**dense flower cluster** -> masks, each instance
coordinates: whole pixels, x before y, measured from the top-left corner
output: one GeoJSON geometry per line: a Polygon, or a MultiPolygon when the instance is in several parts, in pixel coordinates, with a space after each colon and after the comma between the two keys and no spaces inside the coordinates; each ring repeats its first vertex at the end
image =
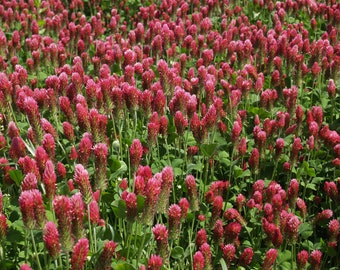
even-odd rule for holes
{"type": "Polygon", "coordinates": [[[340,4],[334,0],[241,1],[209,0],[144,1],[58,0],[27,1],[21,0],[0,2],[0,263],[9,269],[129,269],[213,269],[226,268],[275,269],[278,262],[291,269],[329,269],[339,265],[340,239],[340,131],[339,127],[340,65],[340,4]]]}

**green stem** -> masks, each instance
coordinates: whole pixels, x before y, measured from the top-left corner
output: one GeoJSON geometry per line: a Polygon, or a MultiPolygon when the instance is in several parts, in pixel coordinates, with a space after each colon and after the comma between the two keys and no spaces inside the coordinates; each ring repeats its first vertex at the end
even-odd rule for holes
{"type": "Polygon", "coordinates": [[[66,252],[66,269],[70,269],[69,260],[69,252],[66,252]]]}
{"type": "Polygon", "coordinates": [[[160,156],[160,152],[158,138],[156,138],[156,142],[157,152],[158,161],[160,161],[161,160],[160,156]]]}
{"type": "Polygon", "coordinates": [[[94,247],[94,252],[97,252],[97,246],[96,231],[96,227],[93,228],[93,233],[94,247]]]}
{"type": "Polygon", "coordinates": [[[188,231],[189,237],[189,244],[190,256],[190,260],[192,266],[193,263],[193,259],[191,245],[192,238],[192,234],[194,230],[195,220],[195,218],[193,218],[191,226],[191,230],[188,231]]]}
{"type": "Polygon", "coordinates": [[[308,181],[307,180],[309,179],[305,178],[304,184],[303,193],[302,199],[305,200],[305,197],[307,186],[308,181]]]}
{"type": "Polygon", "coordinates": [[[171,164],[169,150],[169,146],[167,141],[167,137],[165,137],[166,150],[167,156],[168,165],[170,166],[171,164]]]}
{"type": "Polygon", "coordinates": [[[6,270],[8,268],[5,266],[4,257],[5,251],[5,247],[3,241],[1,241],[0,250],[0,259],[1,265],[2,265],[4,266],[0,269],[2,269],[6,270]]]}
{"type": "MultiPolygon", "coordinates": [[[[130,233],[129,233],[127,241],[128,248],[127,253],[126,259],[128,260],[129,258],[131,243],[132,238],[132,234],[130,233]]],[[[129,223],[129,227],[130,229],[130,226],[132,231],[135,223],[133,223],[131,227],[129,223]]]]}
{"type": "Polygon", "coordinates": [[[140,224],[138,223],[136,223],[135,228],[134,237],[135,235],[134,242],[134,247],[136,247],[137,243],[137,235],[139,235],[139,230],[140,224]]]}
{"type": "Polygon", "coordinates": [[[31,236],[33,248],[34,250],[34,256],[32,256],[36,259],[38,267],[39,270],[43,270],[42,269],[40,262],[39,257],[37,250],[34,236],[33,231],[34,230],[30,229],[31,236]]]}
{"type": "Polygon", "coordinates": [[[277,160],[276,158],[275,163],[272,175],[271,180],[273,180],[277,170],[278,162],[278,158],[277,160]]]}
{"type": "MultiPolygon", "coordinates": [[[[203,170],[200,170],[199,173],[198,180],[200,184],[203,179],[203,172],[204,174],[203,170]]],[[[204,196],[204,192],[203,189],[200,189],[199,192],[199,201],[203,201],[202,200],[204,196]]],[[[205,157],[204,156],[202,162],[204,165],[205,161],[205,157]]],[[[201,159],[199,155],[199,164],[201,163],[201,159]]]]}
{"type": "Polygon", "coordinates": [[[48,256],[47,255],[46,249],[44,249],[44,263],[46,268],[46,265],[49,269],[50,263],[50,257],[48,256]]]}
{"type": "Polygon", "coordinates": [[[29,261],[28,260],[28,244],[27,233],[25,233],[25,248],[26,246],[25,251],[25,262],[29,261]]]}
{"type": "Polygon", "coordinates": [[[206,190],[208,176],[209,166],[209,159],[207,159],[205,164],[204,171],[204,183],[203,190],[203,194],[205,194],[206,190]]]}
{"type": "Polygon", "coordinates": [[[335,98],[331,98],[331,104],[332,102],[331,111],[331,119],[330,123],[333,123],[334,110],[335,104],[335,98]]]}
{"type": "Polygon", "coordinates": [[[295,251],[294,247],[296,246],[292,245],[291,248],[291,268],[294,269],[296,269],[294,267],[295,255],[295,251]]]}
{"type": "Polygon", "coordinates": [[[87,205],[88,219],[89,232],[90,242],[90,250],[93,251],[92,247],[93,243],[92,227],[91,225],[90,216],[90,208],[89,204],[87,205]]]}
{"type": "Polygon", "coordinates": [[[56,258],[54,261],[55,268],[58,268],[58,260],[56,258]]]}
{"type": "MultiPolygon", "coordinates": [[[[226,201],[228,201],[229,197],[230,189],[232,186],[232,176],[233,166],[234,150],[234,146],[233,148],[230,161],[231,162],[230,166],[229,177],[228,182],[229,180],[229,189],[228,187],[227,192],[226,201]]],[[[225,206],[227,205],[226,203],[225,206]]]]}
{"type": "MultiPolygon", "coordinates": [[[[62,260],[61,253],[58,258],[59,264],[61,267],[63,265],[62,260]]],[[[57,264],[56,260],[57,261],[56,259],[55,264],[57,264]]]]}
{"type": "Polygon", "coordinates": [[[135,110],[134,113],[134,124],[133,137],[137,136],[136,135],[137,125],[137,110],[135,110]]]}
{"type": "Polygon", "coordinates": [[[144,246],[146,236],[146,232],[149,231],[149,226],[147,226],[147,228],[143,234],[143,236],[141,244],[138,250],[138,254],[136,264],[136,269],[138,269],[138,265],[141,258],[142,253],[144,246]]]}

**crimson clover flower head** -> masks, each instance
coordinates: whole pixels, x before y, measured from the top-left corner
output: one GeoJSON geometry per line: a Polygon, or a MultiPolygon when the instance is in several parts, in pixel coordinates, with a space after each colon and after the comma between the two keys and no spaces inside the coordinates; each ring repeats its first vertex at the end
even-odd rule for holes
{"type": "Polygon", "coordinates": [[[21,157],[23,157],[25,156],[27,151],[26,152],[26,147],[24,142],[22,138],[20,137],[14,137],[12,140],[11,145],[9,151],[9,155],[13,160],[17,160],[21,157]]]}
{"type": "Polygon", "coordinates": [[[49,159],[49,157],[46,151],[42,146],[39,146],[36,148],[35,159],[39,169],[40,173],[43,174],[46,164],[46,163],[49,159]]]}
{"type": "Polygon", "coordinates": [[[215,126],[217,117],[217,113],[216,109],[214,105],[211,105],[208,110],[204,117],[202,119],[202,126],[208,129],[213,128],[211,127],[215,126]]]}
{"type": "Polygon", "coordinates": [[[246,248],[245,248],[241,254],[239,258],[239,265],[243,266],[244,267],[249,266],[251,262],[254,254],[253,249],[250,247],[246,248]]]}
{"type": "Polygon", "coordinates": [[[50,221],[46,223],[45,226],[43,234],[43,239],[45,246],[49,253],[51,257],[57,257],[60,253],[61,249],[61,245],[59,241],[59,234],[56,225],[52,222],[50,221]]]}
{"type": "Polygon", "coordinates": [[[10,121],[8,124],[7,131],[8,135],[12,140],[15,136],[16,137],[20,136],[20,132],[16,125],[13,121],[10,121]]]}
{"type": "Polygon", "coordinates": [[[237,121],[235,121],[233,126],[231,138],[232,142],[236,142],[238,139],[242,131],[242,125],[237,121]]]}
{"type": "Polygon", "coordinates": [[[38,182],[37,178],[35,174],[30,172],[31,173],[27,173],[22,182],[21,187],[24,192],[24,190],[37,189],[37,186],[38,182]]]}
{"type": "Polygon", "coordinates": [[[210,245],[207,243],[203,243],[200,247],[200,251],[201,251],[205,259],[205,262],[210,262],[211,264],[211,259],[212,253],[210,245]]]}
{"type": "Polygon", "coordinates": [[[196,245],[198,249],[202,244],[207,242],[207,233],[205,229],[204,228],[200,229],[197,233],[196,238],[196,245]]]}
{"type": "Polygon", "coordinates": [[[77,164],[75,167],[74,181],[79,187],[81,193],[85,202],[85,203],[89,203],[92,197],[92,189],[89,178],[88,172],[81,164],[77,164]]]}
{"type": "Polygon", "coordinates": [[[56,193],[56,174],[55,174],[53,162],[50,160],[49,159],[46,163],[44,172],[43,177],[43,182],[45,186],[46,191],[46,195],[49,200],[53,200],[54,197],[56,193]]]}
{"type": "Polygon", "coordinates": [[[309,262],[311,265],[313,269],[318,269],[318,267],[319,267],[321,263],[322,253],[320,250],[314,250],[310,253],[309,262]]]}
{"type": "Polygon", "coordinates": [[[185,198],[181,198],[179,202],[179,206],[181,207],[182,216],[181,214],[182,219],[185,219],[187,215],[190,205],[188,200],[185,198]]]}
{"type": "Polygon", "coordinates": [[[90,214],[89,212],[90,222],[93,224],[98,224],[98,223],[100,219],[100,215],[98,203],[96,200],[92,200],[89,204],[89,208],[90,214]]]}
{"type": "Polygon", "coordinates": [[[161,173],[162,181],[162,183],[167,183],[165,184],[171,186],[172,183],[174,178],[174,173],[172,167],[168,166],[164,168],[163,169],[161,173]]]}
{"type": "Polygon", "coordinates": [[[129,220],[133,220],[135,217],[137,213],[137,197],[135,193],[129,192],[124,199],[125,202],[127,207],[127,216],[129,220]]]}
{"type": "Polygon", "coordinates": [[[61,162],[58,162],[57,165],[57,172],[58,176],[62,178],[66,178],[66,175],[67,173],[65,165],[61,162]]]}
{"type": "Polygon", "coordinates": [[[20,270],[32,270],[32,268],[27,264],[25,263],[20,266],[20,270]]]}
{"type": "Polygon", "coordinates": [[[94,147],[93,149],[94,155],[97,160],[104,161],[107,159],[108,149],[106,144],[104,143],[97,143],[94,147]]]}
{"type": "Polygon", "coordinates": [[[159,133],[164,137],[168,136],[167,135],[168,129],[168,121],[167,117],[163,115],[164,116],[161,116],[160,120],[159,133]]]}
{"type": "Polygon", "coordinates": [[[262,265],[262,269],[267,269],[269,270],[274,264],[276,260],[278,253],[279,252],[275,249],[272,248],[268,250],[264,259],[264,261],[262,265]]]}
{"type": "Polygon", "coordinates": [[[329,96],[334,98],[336,93],[336,86],[333,79],[330,79],[328,84],[327,87],[327,91],[329,95],[329,96]]]}
{"type": "Polygon", "coordinates": [[[174,120],[175,122],[175,124],[176,130],[179,136],[183,135],[183,134],[185,130],[188,125],[188,121],[181,111],[176,111],[174,120]]]}
{"type": "Polygon", "coordinates": [[[84,204],[83,202],[81,193],[78,192],[74,194],[70,199],[72,210],[72,218],[73,220],[82,221],[84,214],[84,204]]]}
{"type": "Polygon", "coordinates": [[[230,223],[225,227],[225,236],[228,242],[234,242],[238,237],[242,229],[242,225],[239,222],[235,221],[230,223]]]}
{"type": "Polygon", "coordinates": [[[109,241],[105,242],[103,250],[99,258],[97,263],[98,269],[111,269],[111,262],[115,252],[117,245],[118,244],[113,241],[109,241]]]}
{"type": "Polygon", "coordinates": [[[201,251],[198,251],[194,254],[193,259],[193,269],[196,270],[203,270],[205,265],[205,262],[204,257],[201,251]]]}
{"type": "Polygon", "coordinates": [[[74,270],[82,270],[84,266],[89,250],[89,242],[87,238],[81,238],[83,239],[79,239],[75,246],[74,246],[72,250],[71,263],[71,269],[74,270]]]}
{"type": "Polygon", "coordinates": [[[297,255],[297,264],[299,268],[299,269],[303,269],[306,265],[308,261],[309,255],[307,251],[305,250],[300,251],[297,255]]]}
{"type": "Polygon", "coordinates": [[[333,216],[333,211],[329,209],[326,209],[322,211],[315,216],[313,220],[313,223],[316,224],[321,221],[323,221],[329,219],[333,216]]]}
{"type": "Polygon", "coordinates": [[[160,270],[163,264],[163,262],[162,258],[158,255],[156,255],[152,254],[148,260],[148,270],[160,270]]]}
{"type": "Polygon", "coordinates": [[[30,189],[32,190],[26,190],[22,191],[20,196],[19,199],[20,208],[22,213],[24,223],[26,227],[30,229],[37,228],[42,228],[45,224],[46,218],[46,214],[43,201],[41,192],[39,190],[35,189],[30,189]]]}
{"type": "Polygon", "coordinates": [[[259,150],[256,148],[255,147],[252,151],[248,161],[249,165],[250,166],[252,170],[257,171],[259,168],[259,150]]]}
{"type": "Polygon", "coordinates": [[[168,237],[168,231],[165,225],[161,224],[156,224],[152,229],[154,236],[157,242],[158,241],[162,241],[160,242],[167,241],[168,237]]]}
{"type": "Polygon", "coordinates": [[[130,147],[130,161],[131,167],[135,170],[136,170],[139,164],[143,154],[143,147],[139,139],[134,139],[130,147]]]}
{"type": "MultiPolygon", "coordinates": [[[[0,240],[4,240],[6,237],[8,229],[7,218],[5,214],[1,213],[1,211],[0,212],[0,240]]],[[[0,211],[1,210],[3,209],[0,209],[0,211]]]]}
{"type": "Polygon", "coordinates": [[[222,247],[222,251],[225,259],[226,259],[228,265],[230,265],[230,263],[234,260],[236,249],[234,245],[232,244],[227,244],[222,247]]]}
{"type": "Polygon", "coordinates": [[[172,218],[170,219],[176,220],[180,220],[180,219],[182,215],[182,211],[180,206],[176,204],[172,204],[169,208],[168,215],[169,213],[169,219],[172,218]]]}
{"type": "Polygon", "coordinates": [[[161,189],[161,183],[160,174],[158,178],[157,173],[155,176],[151,178],[147,181],[146,190],[146,194],[147,198],[151,201],[156,202],[160,193],[161,189]]]}
{"type": "Polygon", "coordinates": [[[63,122],[62,124],[63,128],[63,133],[66,138],[70,141],[73,142],[75,139],[74,131],[73,126],[71,123],[67,122],[63,122]]]}

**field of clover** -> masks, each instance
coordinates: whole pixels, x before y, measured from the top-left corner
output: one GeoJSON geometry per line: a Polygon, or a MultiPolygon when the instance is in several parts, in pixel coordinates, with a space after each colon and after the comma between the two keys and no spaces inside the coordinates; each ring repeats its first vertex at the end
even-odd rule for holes
{"type": "Polygon", "coordinates": [[[337,0],[248,0],[69,0],[0,0],[0,269],[70,269],[165,270],[262,269],[266,270],[315,269],[340,269],[340,5],[337,0]]]}

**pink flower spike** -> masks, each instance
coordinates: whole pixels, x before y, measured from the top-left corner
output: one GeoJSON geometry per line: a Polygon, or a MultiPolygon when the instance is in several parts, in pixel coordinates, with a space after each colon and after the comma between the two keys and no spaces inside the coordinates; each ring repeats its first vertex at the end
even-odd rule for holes
{"type": "Polygon", "coordinates": [[[313,224],[317,224],[318,222],[323,221],[329,219],[333,216],[333,211],[329,209],[325,209],[327,210],[324,210],[316,215],[313,220],[313,224]]]}
{"type": "Polygon", "coordinates": [[[199,248],[200,248],[201,245],[207,242],[207,234],[206,230],[202,228],[203,229],[201,229],[197,232],[196,239],[196,247],[199,248]]]}
{"type": "Polygon", "coordinates": [[[81,238],[73,248],[72,252],[71,263],[71,270],[80,270],[84,269],[85,263],[89,250],[89,242],[87,238],[81,238]]]}
{"type": "Polygon", "coordinates": [[[33,173],[27,173],[22,182],[21,187],[24,192],[24,190],[37,189],[37,186],[38,182],[35,174],[33,173]]]}
{"type": "Polygon", "coordinates": [[[245,248],[241,254],[239,258],[239,265],[244,266],[242,267],[247,267],[252,261],[252,260],[254,253],[252,249],[252,248],[248,247],[250,248],[245,248]]]}
{"type": "Polygon", "coordinates": [[[51,160],[47,160],[43,176],[43,181],[46,191],[46,195],[49,200],[52,201],[56,193],[56,175],[54,170],[54,166],[51,160]]]}
{"type": "Polygon", "coordinates": [[[278,254],[277,250],[272,248],[267,251],[264,261],[262,265],[262,269],[265,270],[269,270],[274,264],[276,260],[278,254]]]}
{"type": "Polygon", "coordinates": [[[0,240],[5,240],[6,238],[8,228],[7,219],[6,215],[2,213],[0,213],[0,240]]]}
{"type": "Polygon", "coordinates": [[[25,263],[20,266],[20,270],[32,270],[32,268],[27,264],[25,263]]]}
{"type": "Polygon", "coordinates": [[[63,133],[67,140],[71,141],[69,142],[73,142],[75,141],[75,137],[73,125],[71,123],[67,122],[63,122],[62,124],[63,128],[63,133]]]}
{"type": "Polygon", "coordinates": [[[40,228],[44,226],[46,218],[45,209],[43,203],[42,195],[40,191],[36,189],[32,189],[30,190],[26,190],[22,191],[19,200],[20,209],[22,213],[24,224],[28,229],[40,228]]]}
{"type": "Polygon", "coordinates": [[[319,250],[314,250],[310,253],[309,262],[311,266],[311,269],[315,270],[319,270],[320,268],[321,261],[322,257],[322,252],[319,250]]]}
{"type": "Polygon", "coordinates": [[[127,218],[129,222],[133,222],[135,219],[137,215],[137,197],[135,193],[129,193],[122,199],[125,201],[127,209],[127,218]]]}
{"type": "Polygon", "coordinates": [[[157,255],[151,255],[148,261],[148,270],[160,270],[163,264],[163,261],[161,257],[157,255]]]}
{"type": "Polygon", "coordinates": [[[182,219],[185,219],[188,213],[189,208],[190,206],[189,201],[185,198],[181,198],[179,202],[179,205],[181,208],[182,215],[181,216],[182,219]]]}
{"type": "Polygon", "coordinates": [[[169,262],[169,258],[170,252],[169,254],[168,237],[168,231],[165,225],[161,224],[156,224],[152,229],[153,234],[156,241],[156,251],[162,258],[164,264],[166,264],[169,262]]]}
{"type": "Polygon", "coordinates": [[[48,133],[43,136],[43,140],[42,143],[43,147],[51,160],[54,160],[55,156],[55,141],[53,136],[49,133],[48,133]]]}
{"type": "Polygon", "coordinates": [[[56,216],[58,223],[58,231],[60,236],[60,240],[62,247],[63,251],[69,251],[72,249],[73,243],[71,234],[72,226],[72,205],[70,200],[69,197],[59,195],[54,198],[53,202],[53,206],[56,216]]]}
{"type": "Polygon", "coordinates": [[[297,255],[297,268],[300,270],[305,269],[305,268],[307,264],[309,255],[307,251],[305,250],[300,251],[297,255]]]}
{"type": "Polygon", "coordinates": [[[182,211],[179,205],[175,204],[172,204],[169,208],[168,214],[169,218],[169,235],[171,239],[178,239],[180,235],[180,224],[182,213],[182,211]]]}
{"type": "Polygon", "coordinates": [[[43,235],[43,239],[45,246],[49,253],[51,257],[55,258],[56,257],[60,254],[61,246],[59,240],[59,234],[56,226],[53,222],[49,221],[51,222],[47,222],[45,226],[43,235]]]}
{"type": "Polygon", "coordinates": [[[95,164],[96,174],[95,189],[99,189],[100,191],[104,191],[108,185],[106,176],[107,162],[108,152],[108,148],[106,144],[102,143],[99,143],[94,146],[95,164]]]}
{"type": "Polygon", "coordinates": [[[200,248],[200,250],[202,253],[204,257],[205,264],[205,268],[208,269],[212,269],[212,253],[210,245],[207,243],[203,243],[200,248]]]}
{"type": "Polygon", "coordinates": [[[114,256],[117,245],[114,241],[107,241],[104,246],[103,250],[97,262],[97,263],[96,269],[102,269],[106,270],[107,269],[111,269],[111,263],[113,256],[114,256]]]}
{"type": "Polygon", "coordinates": [[[169,203],[169,199],[173,181],[174,179],[174,173],[172,167],[168,166],[162,170],[161,175],[161,189],[157,206],[157,212],[162,213],[166,213],[169,203]]]}
{"type": "Polygon", "coordinates": [[[198,211],[199,209],[198,193],[197,192],[196,180],[195,180],[194,176],[190,175],[189,174],[186,178],[186,184],[188,189],[188,193],[190,205],[191,210],[194,211],[198,211]]]}
{"type": "Polygon", "coordinates": [[[139,139],[134,139],[130,147],[130,163],[133,171],[136,171],[141,160],[143,153],[143,147],[139,139]]]}
{"type": "Polygon", "coordinates": [[[89,212],[90,222],[95,225],[98,224],[98,223],[100,219],[99,207],[97,201],[93,200],[92,200],[89,205],[89,209],[90,213],[89,212]]]}
{"type": "Polygon", "coordinates": [[[74,181],[78,186],[81,193],[83,197],[85,204],[88,204],[92,199],[92,188],[90,183],[89,176],[87,171],[81,164],[77,164],[75,167],[75,170],[74,181]]]}
{"type": "Polygon", "coordinates": [[[15,161],[17,161],[20,157],[24,157],[25,156],[27,152],[25,144],[22,138],[20,137],[14,137],[12,140],[11,145],[9,151],[9,156],[15,161]]]}
{"type": "Polygon", "coordinates": [[[193,259],[193,269],[196,270],[203,270],[205,265],[205,262],[204,257],[201,251],[198,251],[194,254],[193,259]]]}
{"type": "Polygon", "coordinates": [[[177,133],[179,136],[183,135],[185,130],[188,125],[188,121],[182,113],[181,111],[177,111],[175,114],[174,120],[177,133]]]}
{"type": "Polygon", "coordinates": [[[3,195],[1,189],[0,191],[0,213],[4,212],[3,211],[3,195]]]}
{"type": "Polygon", "coordinates": [[[84,205],[81,194],[78,192],[73,195],[70,199],[72,210],[72,232],[76,240],[78,240],[83,237],[84,231],[83,221],[84,213],[84,205]]]}

